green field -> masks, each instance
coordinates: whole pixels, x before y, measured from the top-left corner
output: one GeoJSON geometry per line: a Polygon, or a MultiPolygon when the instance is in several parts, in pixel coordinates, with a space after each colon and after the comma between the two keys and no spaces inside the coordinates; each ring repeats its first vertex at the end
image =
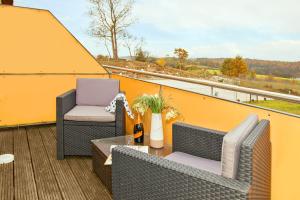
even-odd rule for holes
{"type": "MultiPolygon", "coordinates": [[[[287,78],[264,75],[257,74],[255,79],[241,78],[238,86],[253,88],[270,91],[283,93],[296,95],[300,95],[300,81],[287,78]]],[[[267,101],[259,101],[248,103],[253,104],[259,106],[272,109],[289,113],[294,114],[300,115],[300,104],[292,103],[287,102],[278,100],[271,100],[267,101]]],[[[197,74],[203,73],[203,69],[207,72],[212,75],[217,75],[221,76],[222,74],[219,69],[210,69],[206,68],[202,68],[198,66],[193,66],[188,69],[189,72],[197,74]]]]}
{"type": "Polygon", "coordinates": [[[215,75],[221,75],[222,74],[220,70],[218,69],[209,69],[207,70],[210,74],[215,75]]]}
{"type": "MultiPolygon", "coordinates": [[[[298,80],[288,78],[272,76],[257,74],[255,79],[245,78],[241,78],[239,79],[239,83],[238,85],[240,86],[258,89],[276,92],[294,95],[299,95],[300,97],[300,81],[298,80]]],[[[215,75],[222,76],[221,70],[217,69],[213,69],[205,68],[207,72],[211,75],[215,75]]],[[[189,72],[194,73],[199,73],[197,74],[203,73],[203,69],[201,72],[201,68],[194,67],[194,68],[189,69],[189,72]]]]}
{"type": "MultiPolygon", "coordinates": [[[[255,78],[251,79],[246,77],[238,79],[238,85],[245,87],[259,89],[269,91],[282,93],[294,95],[300,95],[300,81],[298,80],[288,78],[257,74],[255,78]]],[[[263,107],[272,109],[289,113],[294,114],[300,115],[300,104],[292,103],[287,102],[278,100],[273,100],[269,101],[263,101],[253,102],[249,103],[252,104],[263,107]]],[[[215,75],[222,76],[221,70],[214,68],[214,69],[203,66],[191,65],[185,69],[190,73],[200,75],[205,73],[211,76],[215,75]]],[[[202,76],[205,78],[210,76],[202,76]]]]}
{"type": "Polygon", "coordinates": [[[276,110],[290,113],[300,115],[300,104],[292,103],[287,102],[278,100],[271,100],[267,101],[260,101],[248,103],[251,104],[263,107],[270,108],[276,110]]]}

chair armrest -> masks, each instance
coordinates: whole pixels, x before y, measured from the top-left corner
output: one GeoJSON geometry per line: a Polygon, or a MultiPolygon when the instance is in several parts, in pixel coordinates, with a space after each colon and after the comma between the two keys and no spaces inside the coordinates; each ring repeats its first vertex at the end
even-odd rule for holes
{"type": "Polygon", "coordinates": [[[56,98],[56,103],[57,115],[62,116],[73,108],[76,104],[76,90],[74,89],[71,90],[61,95],[56,98]]]}
{"type": "Polygon", "coordinates": [[[125,115],[125,111],[124,104],[122,100],[117,100],[116,103],[116,109],[115,113],[116,121],[116,136],[121,136],[125,135],[126,125],[125,119],[126,121],[125,115]]]}
{"type": "Polygon", "coordinates": [[[204,128],[190,125],[182,123],[174,123],[172,132],[173,136],[173,152],[178,151],[190,154],[196,156],[214,160],[221,161],[221,156],[223,139],[225,132],[218,131],[204,128]]]}
{"type": "Polygon", "coordinates": [[[122,199],[130,200],[133,199],[147,199],[151,200],[166,199],[227,199],[247,199],[248,192],[250,187],[249,184],[235,180],[227,178],[211,173],[171,161],[151,155],[147,154],[128,148],[119,146],[113,149],[112,156],[112,181],[113,199],[117,200],[122,199]]]}
{"type": "Polygon", "coordinates": [[[272,147],[270,139],[270,121],[262,119],[259,123],[250,134],[244,141],[241,147],[239,164],[237,178],[239,181],[246,182],[251,184],[251,195],[254,197],[260,197],[260,199],[270,199],[271,193],[271,157],[272,157],[271,153],[272,147]]]}
{"type": "Polygon", "coordinates": [[[57,97],[56,98],[56,119],[57,147],[57,159],[61,160],[62,159],[64,158],[64,140],[63,142],[64,136],[64,131],[63,133],[64,127],[64,114],[66,113],[73,108],[76,104],[76,91],[77,90],[73,89],[57,97]]]}

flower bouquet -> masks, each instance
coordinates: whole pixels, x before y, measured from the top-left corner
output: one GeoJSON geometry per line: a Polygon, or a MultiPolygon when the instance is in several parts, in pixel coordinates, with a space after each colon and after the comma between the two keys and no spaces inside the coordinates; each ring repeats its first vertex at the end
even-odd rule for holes
{"type": "Polygon", "coordinates": [[[162,112],[166,112],[166,120],[168,121],[175,118],[179,115],[179,112],[173,107],[168,105],[165,98],[160,94],[151,95],[147,94],[144,94],[144,95],[137,97],[134,102],[132,106],[132,109],[143,117],[149,108],[152,112],[151,130],[150,133],[150,146],[154,147],[155,148],[162,148],[164,143],[162,120],[162,112]]]}

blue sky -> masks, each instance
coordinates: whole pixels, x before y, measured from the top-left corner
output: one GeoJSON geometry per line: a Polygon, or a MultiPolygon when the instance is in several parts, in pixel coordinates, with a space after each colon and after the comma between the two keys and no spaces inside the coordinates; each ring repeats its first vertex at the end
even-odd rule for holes
{"type": "MultiPolygon", "coordinates": [[[[133,15],[139,20],[128,30],[134,35],[145,38],[145,48],[152,56],[161,56],[172,55],[174,48],[181,47],[187,49],[190,53],[190,57],[232,57],[238,55],[249,58],[273,60],[300,61],[300,22],[299,24],[300,14],[299,9],[300,5],[300,1],[296,0],[266,0],[262,1],[256,0],[174,0],[136,0],[134,8],[133,15]]],[[[19,6],[49,9],[94,55],[107,53],[101,41],[91,37],[87,34],[90,20],[88,13],[90,7],[88,0],[15,0],[15,4],[19,6]]],[[[126,49],[121,47],[120,53],[123,56],[129,55],[126,49]]]]}

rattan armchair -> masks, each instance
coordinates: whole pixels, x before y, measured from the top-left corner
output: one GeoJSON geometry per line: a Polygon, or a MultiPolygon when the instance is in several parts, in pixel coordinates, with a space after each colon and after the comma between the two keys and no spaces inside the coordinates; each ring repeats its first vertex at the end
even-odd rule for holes
{"type": "MultiPolygon", "coordinates": [[[[236,179],[227,178],[217,174],[195,168],[162,158],[153,156],[124,147],[117,147],[113,149],[112,182],[113,180],[113,196],[115,200],[147,199],[152,200],[164,199],[168,200],[185,199],[192,199],[215,200],[226,199],[230,200],[241,199],[270,199],[270,167],[271,151],[269,121],[262,119],[258,124],[243,142],[240,151],[240,155],[237,175],[236,179]]],[[[181,151],[192,155],[214,160],[220,161],[221,157],[223,136],[226,133],[217,131],[193,126],[181,123],[175,123],[173,126],[173,151],[181,151]]]]}
{"type": "MultiPolygon", "coordinates": [[[[57,159],[64,159],[64,156],[69,155],[91,156],[91,140],[110,137],[120,136],[125,135],[125,112],[122,100],[117,100],[116,105],[115,120],[107,122],[95,121],[90,121],[66,120],[65,115],[76,106],[76,90],[74,89],[61,95],[56,98],[56,117],[57,122],[56,126],[57,130],[57,159]]],[[[100,81],[98,80],[89,80],[87,79],[83,81],[100,81]]],[[[96,91],[99,93],[100,91],[96,91]]]]}

